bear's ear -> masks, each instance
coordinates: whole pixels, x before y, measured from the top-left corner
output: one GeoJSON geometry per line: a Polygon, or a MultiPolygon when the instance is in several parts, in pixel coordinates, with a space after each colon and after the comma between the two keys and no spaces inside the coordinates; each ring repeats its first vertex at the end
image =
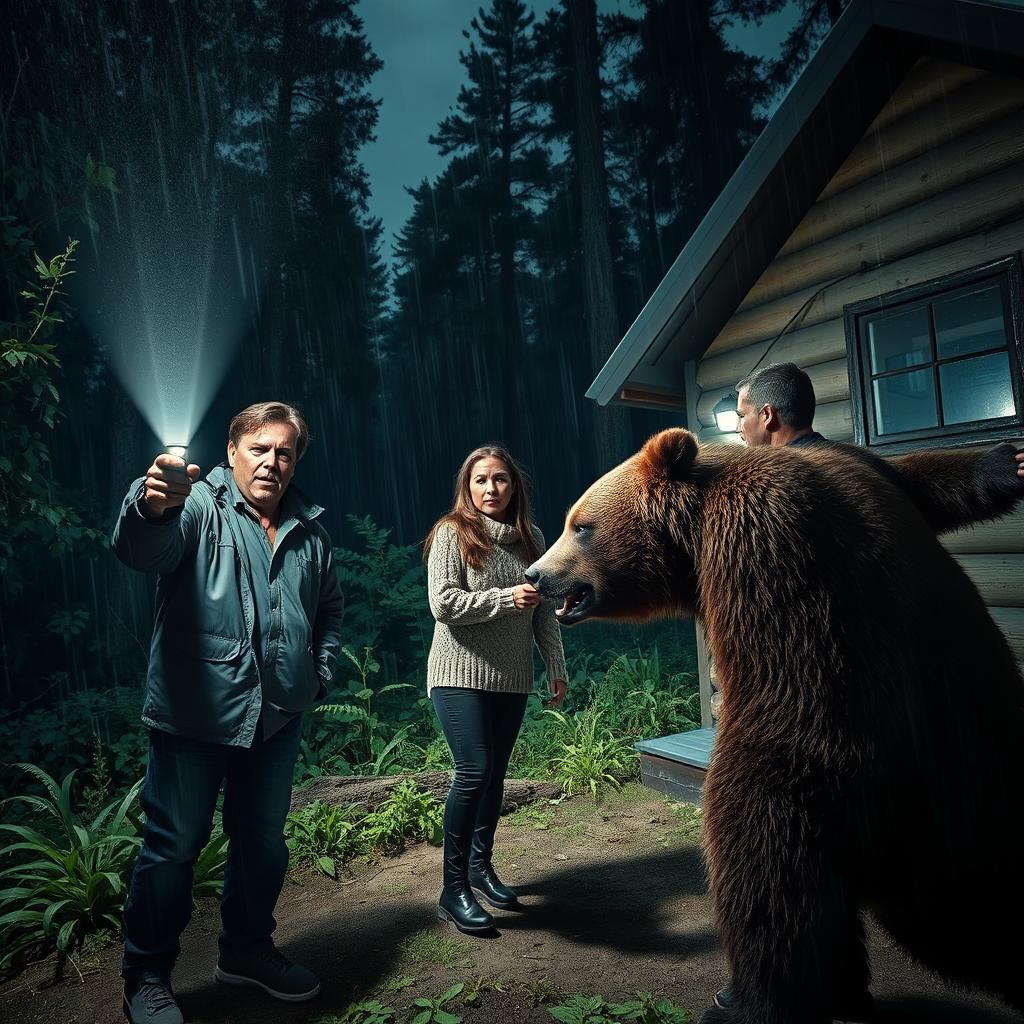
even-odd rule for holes
{"type": "Polygon", "coordinates": [[[697,453],[697,443],[694,435],[685,429],[675,428],[665,430],[651,437],[642,448],[640,454],[640,465],[651,479],[683,480],[687,476],[697,453]]]}

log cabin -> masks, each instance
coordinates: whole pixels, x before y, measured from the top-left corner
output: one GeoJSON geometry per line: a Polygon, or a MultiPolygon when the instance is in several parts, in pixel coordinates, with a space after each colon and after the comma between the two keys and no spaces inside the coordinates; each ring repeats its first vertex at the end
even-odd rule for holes
{"type": "MultiPolygon", "coordinates": [[[[718,431],[714,410],[757,365],[791,360],[801,366],[813,381],[818,403],[813,427],[830,439],[865,445],[884,455],[927,446],[971,445],[1024,437],[1024,310],[1021,251],[1024,247],[1024,5],[1018,0],[853,0],[828,34],[586,393],[599,403],[676,410],[701,441],[736,440],[718,431]]],[[[1024,517],[1024,512],[943,539],[974,582],[1024,665],[1024,517]]],[[[697,801],[714,738],[717,677],[697,626],[702,728],[639,742],[644,780],[655,788],[697,801]]]]}

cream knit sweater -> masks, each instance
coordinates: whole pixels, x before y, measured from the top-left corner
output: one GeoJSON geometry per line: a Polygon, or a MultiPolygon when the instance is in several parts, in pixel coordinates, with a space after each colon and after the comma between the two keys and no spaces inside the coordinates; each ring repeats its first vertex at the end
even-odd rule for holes
{"type": "MultiPolygon", "coordinates": [[[[436,622],[427,668],[427,691],[436,685],[515,693],[532,693],[534,679],[533,644],[536,639],[550,678],[565,678],[565,664],[559,628],[551,601],[542,601],[537,607],[521,610],[514,607],[513,588],[525,582],[523,574],[528,565],[516,528],[481,515],[482,522],[495,544],[481,571],[465,565],[454,528],[447,523],[437,531],[428,558],[428,590],[430,607],[436,622]]],[[[535,536],[541,552],[544,548],[544,539],[535,527],[535,536]]]]}

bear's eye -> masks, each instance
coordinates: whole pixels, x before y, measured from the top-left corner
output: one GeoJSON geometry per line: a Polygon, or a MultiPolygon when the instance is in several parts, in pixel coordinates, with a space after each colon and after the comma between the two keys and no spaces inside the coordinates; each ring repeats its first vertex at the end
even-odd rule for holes
{"type": "Polygon", "coordinates": [[[573,533],[579,536],[589,533],[592,529],[592,524],[576,523],[573,527],[573,533]]]}

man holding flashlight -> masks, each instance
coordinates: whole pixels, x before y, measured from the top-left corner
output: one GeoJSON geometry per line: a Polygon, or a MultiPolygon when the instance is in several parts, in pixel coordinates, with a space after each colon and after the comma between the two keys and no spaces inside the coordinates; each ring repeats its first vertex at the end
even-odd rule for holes
{"type": "Polygon", "coordinates": [[[130,568],[158,574],[155,621],[142,721],[150,730],[149,762],[141,799],[148,823],[124,907],[124,1013],[133,1024],[181,1024],[183,1018],[171,990],[170,975],[192,907],[192,869],[210,835],[217,797],[224,784],[223,825],[229,841],[221,910],[220,957],[214,976],[224,983],[254,985],[282,1001],[304,1001],[319,993],[319,981],[311,971],[292,962],[273,946],[274,909],[287,869],[288,855],[283,836],[301,730],[300,714],[315,704],[331,679],[340,642],[343,599],[334,568],[330,539],[317,520],[322,511],[291,485],[295,467],[308,445],[308,427],[296,408],[272,401],[248,407],[230,421],[226,463],[200,480],[200,467],[162,453],[127,493],[113,536],[114,552],[130,568]]]}

